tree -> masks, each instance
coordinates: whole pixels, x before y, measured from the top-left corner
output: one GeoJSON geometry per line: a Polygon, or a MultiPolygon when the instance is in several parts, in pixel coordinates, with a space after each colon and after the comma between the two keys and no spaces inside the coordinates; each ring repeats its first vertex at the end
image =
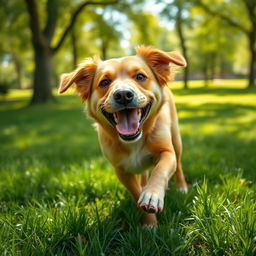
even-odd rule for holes
{"type": "Polygon", "coordinates": [[[160,35],[162,28],[160,27],[158,17],[144,11],[139,10],[130,10],[127,15],[131,21],[132,23],[132,29],[133,33],[131,39],[131,43],[133,47],[139,44],[152,45],[158,45],[159,43],[160,35]]]}
{"type": "Polygon", "coordinates": [[[216,75],[220,77],[228,73],[232,72],[233,66],[233,62],[234,55],[237,50],[237,44],[240,42],[242,34],[237,32],[234,28],[230,28],[220,17],[216,16],[214,17],[203,10],[197,6],[195,6],[190,9],[190,14],[192,18],[193,22],[193,29],[189,32],[190,40],[190,51],[193,57],[195,58],[191,58],[191,70],[192,72],[199,69],[201,70],[204,77],[205,82],[205,86],[207,86],[209,80],[213,80],[216,75]]]}
{"type": "Polygon", "coordinates": [[[46,14],[40,13],[35,0],[25,0],[26,5],[30,20],[30,23],[29,23],[32,36],[32,42],[34,54],[35,69],[34,74],[33,89],[33,95],[31,101],[32,104],[36,103],[40,103],[46,102],[50,100],[55,100],[52,94],[51,81],[51,76],[52,70],[51,61],[52,57],[61,47],[67,35],[71,32],[74,25],[79,15],[83,10],[86,6],[93,5],[105,5],[117,3],[118,0],[110,1],[112,2],[103,1],[99,2],[89,1],[84,1],[79,4],[71,16],[69,23],[65,28],[56,44],[52,46],[53,37],[54,37],[56,29],[58,16],[60,15],[59,10],[60,5],[61,7],[61,0],[47,0],[46,7],[46,14]],[[45,15],[47,17],[43,30],[41,27],[40,18],[40,14],[41,16],[45,15]]]}
{"type": "Polygon", "coordinates": [[[78,60],[77,45],[77,35],[75,25],[72,29],[71,34],[71,43],[72,47],[73,59],[73,65],[74,69],[76,68],[78,63],[77,58],[78,60]]]}
{"type": "Polygon", "coordinates": [[[250,58],[248,72],[248,87],[251,87],[255,85],[256,67],[256,0],[233,0],[219,1],[197,0],[193,1],[206,11],[212,15],[220,17],[224,21],[230,26],[231,26],[242,32],[246,37],[248,41],[248,49],[250,53],[250,58]]]}
{"type": "Polygon", "coordinates": [[[7,1],[0,0],[0,4],[2,7],[0,10],[1,21],[0,22],[1,32],[0,37],[1,45],[0,54],[0,58],[5,61],[5,65],[9,65],[11,64],[15,78],[13,80],[13,75],[8,74],[8,79],[12,79],[12,88],[14,83],[16,88],[22,88],[22,77],[24,62],[27,61],[29,54],[30,56],[29,47],[29,35],[28,31],[24,31],[24,27],[26,26],[26,17],[24,14],[24,5],[22,5],[22,2],[7,1]]]}
{"type": "Polygon", "coordinates": [[[91,30],[98,42],[101,53],[101,58],[106,61],[108,51],[111,44],[120,40],[121,36],[121,35],[115,28],[117,24],[116,23],[112,18],[110,14],[107,9],[105,9],[102,14],[97,14],[99,13],[94,12],[93,17],[93,21],[92,25],[91,30]],[[108,19],[105,19],[104,17],[106,13],[106,11],[108,15],[108,19]]]}
{"type": "Polygon", "coordinates": [[[188,16],[187,14],[190,3],[188,1],[180,0],[175,0],[170,3],[167,3],[165,7],[162,12],[163,15],[169,19],[175,21],[175,27],[177,34],[179,38],[181,50],[183,55],[187,62],[187,66],[184,70],[184,74],[183,78],[184,82],[184,89],[188,88],[189,68],[189,63],[188,52],[185,35],[184,28],[188,23],[188,16]]]}

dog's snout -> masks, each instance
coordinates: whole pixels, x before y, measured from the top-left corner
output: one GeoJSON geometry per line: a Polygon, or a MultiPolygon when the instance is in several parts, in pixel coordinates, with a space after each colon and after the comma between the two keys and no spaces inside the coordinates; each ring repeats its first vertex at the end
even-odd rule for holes
{"type": "Polygon", "coordinates": [[[132,102],[133,98],[134,98],[134,94],[133,90],[129,89],[120,89],[116,91],[115,92],[113,96],[115,101],[115,102],[122,105],[126,105],[132,102]]]}

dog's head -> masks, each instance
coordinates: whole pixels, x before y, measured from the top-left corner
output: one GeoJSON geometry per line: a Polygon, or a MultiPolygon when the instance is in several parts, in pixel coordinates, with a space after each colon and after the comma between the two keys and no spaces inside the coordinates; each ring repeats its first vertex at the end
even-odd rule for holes
{"type": "Polygon", "coordinates": [[[146,133],[150,126],[154,121],[158,111],[164,102],[163,86],[172,79],[174,72],[173,65],[186,66],[186,61],[182,56],[175,52],[164,52],[152,47],[141,46],[136,48],[136,55],[121,58],[102,61],[98,58],[90,58],[81,63],[77,69],[71,73],[62,75],[59,89],[59,93],[64,93],[74,82],[76,85],[76,89],[81,98],[88,101],[88,112],[90,116],[106,130],[113,135],[118,135],[124,141],[135,141],[141,136],[143,132],[146,133]]]}

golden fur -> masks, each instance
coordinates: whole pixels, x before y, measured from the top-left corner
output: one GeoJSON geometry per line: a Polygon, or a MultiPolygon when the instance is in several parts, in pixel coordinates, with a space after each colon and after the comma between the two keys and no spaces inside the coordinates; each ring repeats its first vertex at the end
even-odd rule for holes
{"type": "Polygon", "coordinates": [[[103,153],[115,169],[117,176],[133,197],[139,208],[143,210],[143,225],[154,225],[156,221],[155,213],[162,211],[164,202],[164,194],[170,177],[175,173],[175,181],[177,188],[183,191],[187,191],[187,185],[182,171],[181,160],[182,147],[173,95],[166,85],[173,77],[175,65],[186,66],[186,60],[176,52],[164,52],[152,47],[139,46],[136,50],[137,55],[103,61],[98,58],[89,58],[82,62],[76,70],[68,74],[62,75],[59,90],[60,94],[64,92],[75,82],[76,89],[82,100],[87,100],[87,113],[96,122],[100,145],[103,153]],[[136,108],[118,110],[115,95],[117,91],[127,91],[131,91],[134,103],[136,97],[136,108]],[[134,139],[127,139],[129,135],[124,134],[122,138],[124,124],[122,111],[126,111],[128,129],[134,123],[140,125],[137,130],[138,136],[134,139]],[[153,166],[152,172],[149,178],[147,170],[153,166]],[[115,125],[108,119],[117,118],[115,125]],[[139,115],[144,115],[142,119],[138,122],[139,115]],[[117,126],[119,122],[122,126],[118,131],[117,126]],[[103,112],[112,117],[106,118],[103,112]]]}

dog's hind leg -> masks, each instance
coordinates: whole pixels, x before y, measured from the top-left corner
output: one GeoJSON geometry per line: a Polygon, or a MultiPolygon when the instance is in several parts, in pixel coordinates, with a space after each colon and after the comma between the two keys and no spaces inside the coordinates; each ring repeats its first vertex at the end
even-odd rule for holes
{"type": "Polygon", "coordinates": [[[177,121],[173,124],[172,129],[172,141],[174,148],[176,156],[177,162],[177,166],[175,174],[175,184],[177,189],[181,192],[186,193],[188,190],[187,183],[186,183],[182,167],[181,159],[182,153],[182,143],[179,129],[178,125],[178,121],[177,121]]]}

